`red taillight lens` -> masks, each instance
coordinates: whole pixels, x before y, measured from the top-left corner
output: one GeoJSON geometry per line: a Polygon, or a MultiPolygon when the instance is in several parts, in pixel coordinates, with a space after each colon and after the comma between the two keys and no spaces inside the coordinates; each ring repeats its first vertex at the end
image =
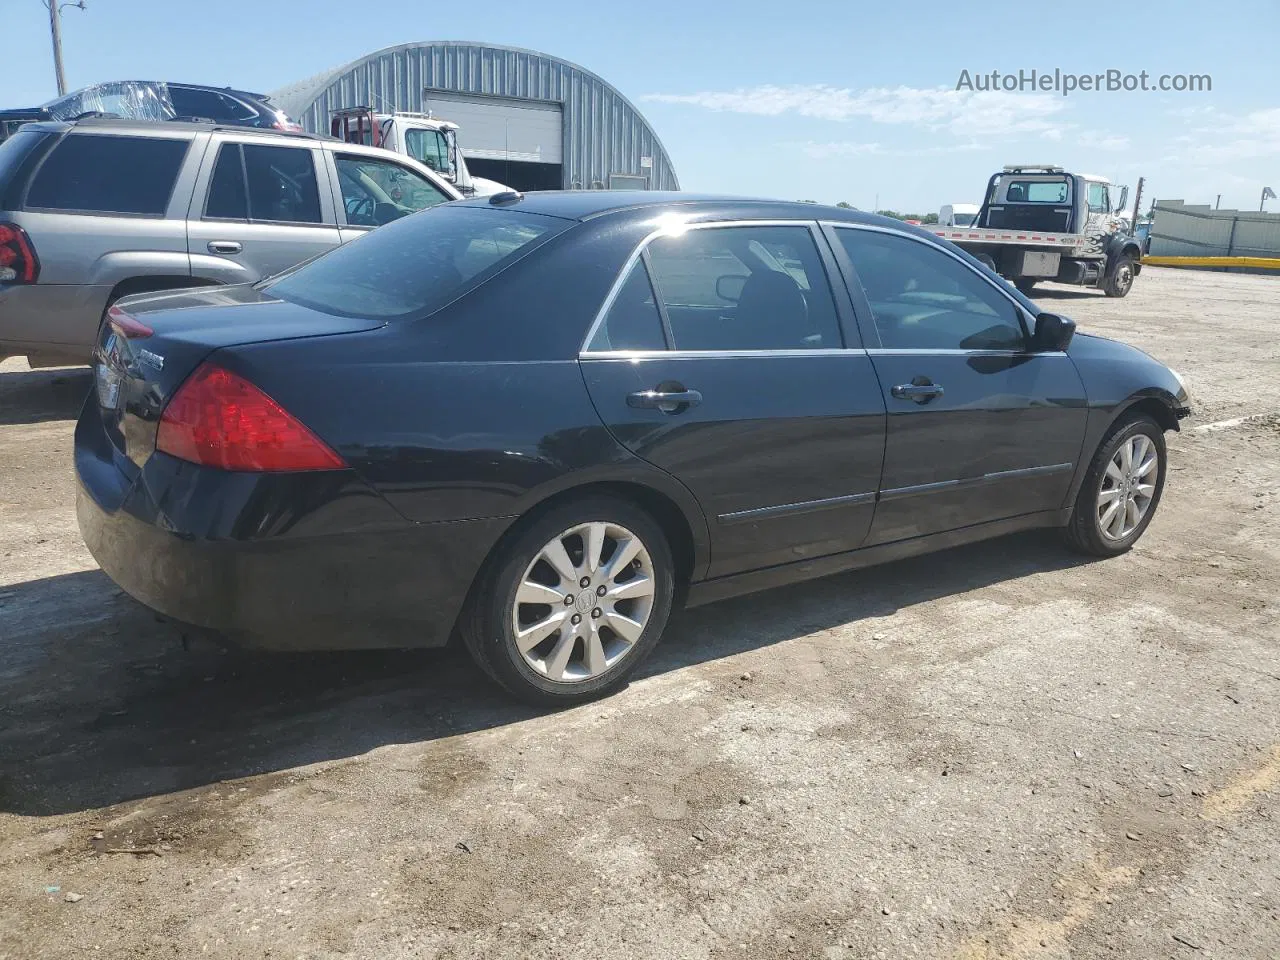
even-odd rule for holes
{"type": "Polygon", "coordinates": [[[39,274],[39,263],[27,233],[21,228],[12,224],[0,223],[0,283],[19,283],[26,284],[35,283],[39,274]]]}
{"type": "Polygon", "coordinates": [[[157,449],[186,461],[231,471],[282,472],[342,469],[347,465],[336,453],[270,397],[243,377],[210,363],[203,364],[179,389],[163,411],[157,435],[157,449]]]}
{"type": "Polygon", "coordinates": [[[111,326],[118,334],[126,339],[140,339],[152,336],[155,332],[152,328],[141,322],[118,306],[111,306],[107,312],[107,317],[111,326]]]}

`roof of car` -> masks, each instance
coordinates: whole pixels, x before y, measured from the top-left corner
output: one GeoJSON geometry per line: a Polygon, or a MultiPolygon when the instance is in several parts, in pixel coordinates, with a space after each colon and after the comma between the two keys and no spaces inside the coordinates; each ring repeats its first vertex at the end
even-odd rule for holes
{"type": "MultiPolygon", "coordinates": [[[[574,220],[588,220],[607,215],[633,213],[641,217],[657,212],[688,213],[691,217],[725,219],[774,219],[833,220],[911,228],[898,221],[852,209],[805,202],[669,191],[615,191],[581,190],[577,191],[542,191],[523,194],[519,200],[499,201],[504,208],[574,220]]],[[[482,197],[460,202],[474,206],[490,205],[494,198],[482,197]]]]}

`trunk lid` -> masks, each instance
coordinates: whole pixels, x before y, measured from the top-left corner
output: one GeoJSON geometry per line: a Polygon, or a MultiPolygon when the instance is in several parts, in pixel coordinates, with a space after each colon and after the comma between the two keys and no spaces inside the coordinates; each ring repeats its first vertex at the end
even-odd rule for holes
{"type": "Polygon", "coordinates": [[[93,357],[94,389],[89,402],[96,403],[103,430],[118,465],[128,473],[136,474],[154,450],[157,427],[166,403],[198,365],[219,348],[252,343],[361,332],[381,327],[384,321],[334,316],[273,298],[247,286],[201,288],[171,293],[137,295],[120,299],[110,312],[119,320],[104,324],[93,357]]]}

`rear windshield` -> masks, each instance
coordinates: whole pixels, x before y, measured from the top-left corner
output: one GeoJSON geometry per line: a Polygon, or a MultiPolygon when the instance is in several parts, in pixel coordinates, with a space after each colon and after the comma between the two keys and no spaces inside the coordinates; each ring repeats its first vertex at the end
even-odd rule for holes
{"type": "Polygon", "coordinates": [[[7,209],[18,206],[16,199],[7,196],[10,183],[14,178],[23,162],[42,141],[51,134],[30,130],[20,130],[0,144],[0,209],[7,209]]]}
{"type": "Polygon", "coordinates": [[[1009,183],[1005,200],[1010,203],[1041,203],[1058,204],[1068,202],[1068,185],[1065,180],[1047,181],[1016,180],[1009,183]]]}
{"type": "Polygon", "coordinates": [[[447,303],[468,287],[483,281],[571,225],[571,221],[508,210],[445,204],[398,220],[309,262],[263,285],[271,295],[330,314],[391,320],[423,316],[447,303]]]}

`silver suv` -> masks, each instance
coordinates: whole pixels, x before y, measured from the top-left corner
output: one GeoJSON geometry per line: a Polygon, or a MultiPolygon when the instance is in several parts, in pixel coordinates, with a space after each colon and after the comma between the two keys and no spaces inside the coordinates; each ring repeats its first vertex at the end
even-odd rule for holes
{"type": "Polygon", "coordinates": [[[105,311],[116,299],[131,294],[196,286],[253,282],[277,273],[405,214],[461,197],[454,187],[419,162],[387,151],[315,136],[197,123],[87,119],[27,124],[0,146],[0,357],[26,355],[32,367],[87,362],[105,311]]]}

